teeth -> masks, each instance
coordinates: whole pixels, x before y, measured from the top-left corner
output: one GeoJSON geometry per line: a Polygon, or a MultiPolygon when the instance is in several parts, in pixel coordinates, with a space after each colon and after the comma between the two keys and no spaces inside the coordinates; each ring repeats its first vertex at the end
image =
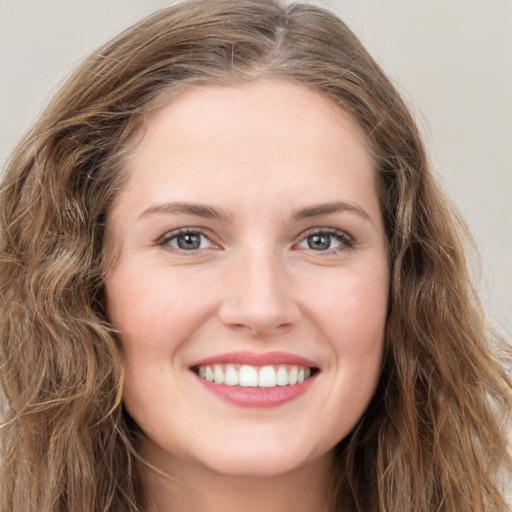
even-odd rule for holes
{"type": "Polygon", "coordinates": [[[224,372],[221,366],[219,365],[214,365],[213,371],[214,373],[214,382],[217,384],[223,384],[224,382],[224,372]]]}
{"type": "Polygon", "coordinates": [[[292,366],[288,374],[288,380],[289,385],[293,385],[297,384],[298,367],[296,366],[292,366]]]}
{"type": "Polygon", "coordinates": [[[271,388],[276,386],[276,373],[273,366],[265,366],[260,369],[258,380],[258,386],[260,387],[271,388]]]}
{"type": "Polygon", "coordinates": [[[222,364],[198,366],[197,370],[197,374],[202,378],[217,384],[224,384],[230,386],[273,388],[277,386],[283,386],[300,384],[313,375],[311,368],[302,367],[295,365],[281,365],[277,366],[269,365],[258,367],[248,365],[222,364]]]}
{"type": "Polygon", "coordinates": [[[258,374],[256,368],[248,365],[242,365],[239,371],[239,385],[243,387],[256,387],[258,382],[258,374]]]}
{"type": "Polygon", "coordinates": [[[288,373],[285,367],[284,366],[280,366],[277,372],[276,379],[276,381],[277,385],[282,386],[288,385],[289,383],[288,373]]]}
{"type": "Polygon", "coordinates": [[[226,368],[225,375],[224,384],[232,386],[238,385],[239,383],[239,376],[238,372],[234,367],[233,365],[227,365],[226,368]]]}
{"type": "Polygon", "coordinates": [[[211,367],[209,366],[206,367],[205,376],[206,380],[213,382],[214,380],[214,373],[211,367]]]}

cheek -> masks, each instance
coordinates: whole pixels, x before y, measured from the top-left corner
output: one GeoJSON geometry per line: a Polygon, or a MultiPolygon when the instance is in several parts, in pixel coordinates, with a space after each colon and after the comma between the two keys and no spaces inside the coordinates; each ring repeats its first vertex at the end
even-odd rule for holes
{"type": "Polygon", "coordinates": [[[336,322],[334,336],[338,333],[336,340],[336,351],[339,359],[339,363],[351,377],[352,383],[356,388],[361,385],[361,392],[366,393],[375,386],[380,374],[387,315],[388,295],[388,287],[387,268],[372,275],[371,271],[363,275],[355,276],[353,280],[346,282],[346,289],[341,292],[337,305],[336,322]],[[368,382],[368,390],[364,389],[368,382]]]}
{"type": "Polygon", "coordinates": [[[182,276],[170,276],[165,272],[148,271],[130,272],[120,267],[108,279],[106,285],[107,311],[109,318],[118,331],[125,350],[130,349],[136,350],[138,346],[143,346],[145,350],[160,351],[173,348],[179,341],[190,335],[211,308],[207,296],[202,292],[201,287],[182,276]]]}
{"type": "Polygon", "coordinates": [[[383,341],[388,306],[389,286],[388,267],[379,261],[374,267],[368,266],[360,269],[354,268],[342,268],[337,275],[328,275],[321,279],[317,279],[314,286],[309,286],[308,303],[315,316],[320,319],[318,323],[328,331],[329,337],[341,349],[345,345],[356,352],[363,352],[370,346],[383,341]]]}
{"type": "Polygon", "coordinates": [[[329,343],[332,353],[329,370],[325,374],[329,379],[328,386],[331,390],[325,418],[327,424],[331,425],[332,439],[338,440],[346,436],[355,425],[368,405],[375,391],[381,372],[387,311],[389,279],[387,266],[383,265],[369,266],[360,272],[353,269],[341,269],[335,280],[319,282],[310,296],[310,304],[314,311],[311,316],[317,319],[316,323],[320,328],[323,339],[329,343]]]}
{"type": "Polygon", "coordinates": [[[188,337],[197,323],[197,310],[189,306],[197,299],[197,292],[189,287],[182,288],[172,285],[160,272],[134,271],[126,266],[120,265],[111,274],[106,282],[107,314],[112,324],[117,330],[123,353],[126,372],[123,397],[126,408],[139,424],[143,418],[151,430],[155,410],[161,408],[162,394],[171,396],[176,386],[175,379],[169,378],[175,376],[175,367],[180,365],[178,354],[182,341],[188,337]]]}

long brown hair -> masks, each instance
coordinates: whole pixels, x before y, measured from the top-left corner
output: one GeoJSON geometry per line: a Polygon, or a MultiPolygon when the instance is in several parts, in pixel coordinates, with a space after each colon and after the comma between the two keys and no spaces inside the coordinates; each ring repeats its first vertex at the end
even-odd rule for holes
{"type": "Polygon", "coordinates": [[[503,369],[511,354],[505,344],[488,330],[469,277],[465,259],[467,232],[436,183],[414,120],[394,87],[345,24],[328,11],[304,4],[283,5],[273,0],[192,0],[155,13],[91,55],[70,77],[11,156],[0,190],[0,375],[4,406],[4,424],[1,431],[0,511],[9,512],[141,511],[144,507],[144,491],[137,472],[138,459],[132,443],[138,432],[122,407],[123,357],[105,312],[103,299],[105,216],[123,182],[123,159],[143,127],[145,116],[174,91],[191,83],[240,83],[264,77],[298,82],[323,93],[351,114],[365,134],[375,161],[392,265],[390,304],[382,375],[376,395],[355,430],[337,446],[339,508],[364,512],[400,511],[503,512],[507,509],[499,484],[511,471],[507,440],[507,422],[511,407],[511,381],[503,369]]]}

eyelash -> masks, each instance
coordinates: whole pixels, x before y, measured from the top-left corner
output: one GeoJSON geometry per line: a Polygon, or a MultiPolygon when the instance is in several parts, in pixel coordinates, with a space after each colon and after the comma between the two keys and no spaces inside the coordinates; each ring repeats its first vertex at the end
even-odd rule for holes
{"type": "MultiPolygon", "coordinates": [[[[169,248],[170,246],[170,241],[177,240],[179,236],[184,235],[199,235],[207,239],[213,246],[218,247],[211,239],[202,228],[189,227],[185,228],[181,228],[167,233],[157,240],[157,245],[169,248]]],[[[184,249],[177,247],[171,247],[171,250],[176,250],[185,253],[194,254],[202,250],[201,248],[189,250],[184,249]]]]}
{"type": "MultiPolygon", "coordinates": [[[[341,252],[345,250],[353,248],[355,244],[354,238],[346,232],[332,228],[313,228],[300,234],[298,241],[293,246],[294,248],[303,243],[307,243],[308,238],[316,236],[327,236],[330,238],[329,247],[325,249],[316,250],[309,247],[304,249],[324,255],[329,255],[341,252]],[[334,248],[330,248],[333,238],[339,242],[339,246],[334,248]]],[[[191,250],[170,246],[170,242],[178,239],[179,236],[188,234],[193,235],[199,235],[207,239],[214,248],[219,248],[211,239],[211,237],[202,228],[188,227],[172,231],[157,239],[157,245],[181,252],[190,254],[192,255],[204,249],[201,248],[191,250]]]]}
{"type": "Polygon", "coordinates": [[[353,248],[355,245],[355,241],[353,237],[346,232],[333,228],[314,228],[302,233],[301,233],[299,242],[293,246],[296,246],[307,241],[307,239],[314,236],[326,236],[330,237],[330,244],[332,244],[333,238],[339,242],[339,246],[334,248],[329,247],[324,250],[316,250],[309,247],[308,250],[325,255],[330,255],[342,252],[342,251],[353,248]]]}

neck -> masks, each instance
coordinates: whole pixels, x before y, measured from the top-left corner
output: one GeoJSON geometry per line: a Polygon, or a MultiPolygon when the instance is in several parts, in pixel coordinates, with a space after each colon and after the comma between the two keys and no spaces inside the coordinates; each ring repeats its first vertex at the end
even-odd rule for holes
{"type": "MultiPolygon", "coordinates": [[[[199,512],[262,512],[329,512],[333,510],[332,494],[333,488],[333,470],[332,455],[328,454],[322,459],[282,475],[268,476],[236,476],[219,474],[204,468],[180,461],[172,460],[171,464],[165,464],[165,472],[161,469],[162,465],[155,466],[141,465],[142,475],[148,501],[148,512],[176,512],[185,510],[199,512]]],[[[151,460],[148,453],[144,453],[144,460],[151,460]]]]}

